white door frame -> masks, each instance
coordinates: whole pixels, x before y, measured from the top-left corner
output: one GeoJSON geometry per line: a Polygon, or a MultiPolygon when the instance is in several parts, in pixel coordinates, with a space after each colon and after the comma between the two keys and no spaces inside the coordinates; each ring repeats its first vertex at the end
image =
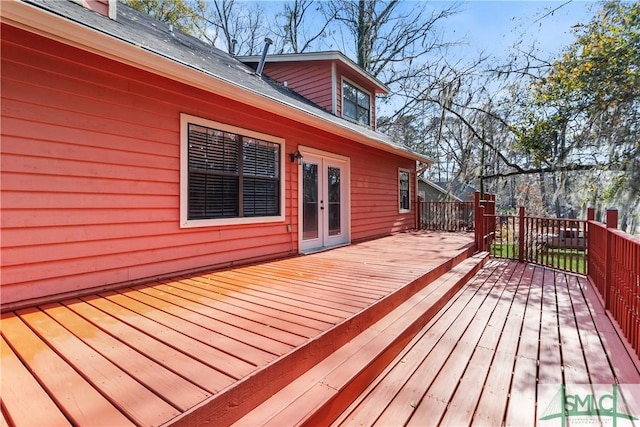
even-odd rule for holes
{"type": "MultiPolygon", "coordinates": [[[[303,183],[302,164],[298,166],[298,244],[299,252],[303,253],[307,253],[337,246],[349,244],[351,241],[351,227],[350,162],[350,158],[348,157],[304,146],[298,146],[298,150],[303,157],[303,163],[305,156],[318,158],[325,162],[330,166],[332,164],[340,166],[342,171],[341,176],[341,216],[343,220],[341,222],[341,234],[345,236],[340,242],[312,248],[303,248],[303,183]]],[[[326,230],[328,222],[327,214],[322,222],[326,225],[322,228],[326,230]]],[[[326,208],[323,212],[329,212],[326,208]]]]}

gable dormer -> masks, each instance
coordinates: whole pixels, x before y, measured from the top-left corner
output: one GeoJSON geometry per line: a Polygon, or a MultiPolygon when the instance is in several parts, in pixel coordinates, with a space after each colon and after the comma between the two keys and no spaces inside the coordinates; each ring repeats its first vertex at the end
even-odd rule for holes
{"type": "MultiPolygon", "coordinates": [[[[389,90],[385,85],[357,65],[343,54],[337,51],[294,54],[268,55],[264,65],[263,74],[291,89],[333,114],[374,129],[376,120],[375,109],[376,95],[386,94],[389,90]]],[[[237,59],[256,69],[260,59],[260,56],[246,56],[237,59]]]]}

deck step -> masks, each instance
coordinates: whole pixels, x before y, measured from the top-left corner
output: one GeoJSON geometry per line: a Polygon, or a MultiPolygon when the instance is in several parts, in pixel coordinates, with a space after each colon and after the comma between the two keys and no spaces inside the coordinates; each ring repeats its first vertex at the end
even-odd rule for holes
{"type": "Polygon", "coordinates": [[[234,425],[239,426],[272,425],[328,425],[345,409],[394,358],[415,335],[484,264],[488,257],[488,253],[479,253],[463,261],[403,302],[379,320],[356,336],[350,341],[237,421],[234,425]]]}

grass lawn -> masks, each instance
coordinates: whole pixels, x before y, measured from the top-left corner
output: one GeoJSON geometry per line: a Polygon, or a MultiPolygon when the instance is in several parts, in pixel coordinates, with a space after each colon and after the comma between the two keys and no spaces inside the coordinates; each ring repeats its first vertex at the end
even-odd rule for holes
{"type": "MultiPolygon", "coordinates": [[[[585,251],[580,250],[562,249],[540,249],[537,254],[532,253],[531,256],[536,256],[536,259],[528,259],[525,255],[525,259],[530,262],[534,262],[538,264],[561,269],[582,274],[586,274],[586,258],[585,251]]],[[[519,249],[517,244],[513,243],[507,244],[491,244],[491,255],[495,257],[502,258],[517,259],[519,255],[519,249]]]]}

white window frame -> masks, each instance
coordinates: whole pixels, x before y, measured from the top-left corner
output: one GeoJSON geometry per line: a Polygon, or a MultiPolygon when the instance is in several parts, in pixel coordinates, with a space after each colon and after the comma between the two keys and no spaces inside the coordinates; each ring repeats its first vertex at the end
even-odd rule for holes
{"type": "Polygon", "coordinates": [[[397,180],[398,185],[398,207],[399,213],[411,213],[411,170],[402,168],[398,168],[398,182],[397,180]],[[402,208],[401,185],[401,173],[407,173],[408,177],[407,181],[408,185],[408,206],[407,210],[402,208]]]}
{"type": "Polygon", "coordinates": [[[373,98],[371,93],[352,81],[342,76],[341,83],[341,116],[346,119],[355,123],[365,126],[372,127],[373,117],[372,111],[374,106],[373,98]],[[357,118],[352,118],[344,114],[345,109],[344,107],[345,103],[344,86],[345,82],[362,92],[369,96],[369,123],[362,123],[357,120],[357,118]]]}
{"type": "Polygon", "coordinates": [[[180,117],[180,227],[185,228],[265,223],[285,222],[285,156],[286,148],[284,139],[279,137],[258,132],[182,113],[180,117]],[[280,169],[279,173],[280,189],[280,216],[225,218],[203,219],[188,219],[188,193],[189,185],[188,178],[189,174],[188,165],[188,127],[190,123],[223,131],[280,144],[280,169]]]}

